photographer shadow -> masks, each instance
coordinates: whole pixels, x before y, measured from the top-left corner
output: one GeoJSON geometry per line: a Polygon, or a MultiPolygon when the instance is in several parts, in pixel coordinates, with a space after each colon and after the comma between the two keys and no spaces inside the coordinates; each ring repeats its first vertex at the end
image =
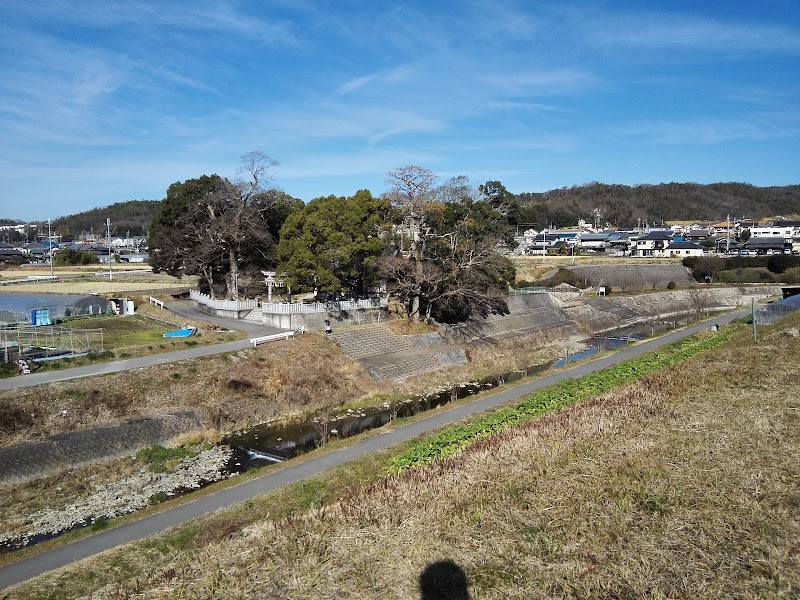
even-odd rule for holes
{"type": "Polygon", "coordinates": [[[419,577],[419,583],[421,595],[421,600],[469,600],[468,581],[465,573],[461,567],[448,559],[430,564],[423,570],[419,577]]]}

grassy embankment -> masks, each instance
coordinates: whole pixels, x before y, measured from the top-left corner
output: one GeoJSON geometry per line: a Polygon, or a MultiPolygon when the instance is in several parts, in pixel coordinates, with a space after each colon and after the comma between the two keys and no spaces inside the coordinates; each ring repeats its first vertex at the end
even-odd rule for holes
{"type": "MultiPolygon", "coordinates": [[[[299,597],[418,598],[417,576],[427,564],[447,557],[463,567],[473,598],[600,597],[796,597],[800,591],[800,452],[798,416],[800,345],[795,336],[800,317],[790,323],[763,329],[760,343],[752,346],[746,326],[739,326],[729,344],[668,365],[627,383],[624,366],[600,380],[622,379],[596,397],[480,438],[446,458],[387,477],[380,474],[429,442],[381,454],[124,549],[118,549],[17,588],[14,597],[76,597],[93,592],[92,598],[219,597],[299,597]]],[[[715,345],[707,333],[694,347],[715,345]]],[[[527,418],[535,398],[520,405],[527,418]]]]}

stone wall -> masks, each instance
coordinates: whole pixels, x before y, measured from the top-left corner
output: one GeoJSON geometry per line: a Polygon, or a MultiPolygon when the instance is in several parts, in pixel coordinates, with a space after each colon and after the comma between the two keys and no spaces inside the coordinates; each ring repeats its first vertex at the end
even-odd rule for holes
{"type": "Polygon", "coordinates": [[[375,308],[307,313],[271,313],[263,312],[263,324],[270,326],[293,330],[302,327],[310,331],[325,331],[325,319],[329,320],[332,326],[366,324],[384,322],[388,321],[388,308],[375,308]]]}

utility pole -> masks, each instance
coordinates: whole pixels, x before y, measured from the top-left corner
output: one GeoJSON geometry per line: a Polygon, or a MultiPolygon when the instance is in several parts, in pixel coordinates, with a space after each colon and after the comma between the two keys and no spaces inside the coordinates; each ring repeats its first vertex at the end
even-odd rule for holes
{"type": "Polygon", "coordinates": [[[542,263],[546,263],[545,262],[546,255],[547,253],[546,234],[547,226],[544,227],[542,231],[543,235],[543,258],[542,263]]]}
{"type": "Polygon", "coordinates": [[[751,315],[753,335],[753,339],[754,343],[757,342],[757,336],[756,317],[755,300],[753,297],[751,300],[751,315]]]}
{"type": "Polygon", "coordinates": [[[52,244],[51,225],[51,221],[52,220],[48,219],[48,243],[49,251],[50,273],[51,277],[54,277],[53,268],[53,253],[52,244]]]}
{"type": "Polygon", "coordinates": [[[730,254],[730,216],[728,213],[727,218],[727,233],[726,237],[727,243],[726,250],[726,254],[730,254]]]}
{"type": "Polygon", "coordinates": [[[110,218],[107,218],[108,245],[109,255],[108,253],[109,269],[109,281],[112,281],[112,263],[111,240],[111,236],[110,229],[111,223],[110,218]]]}

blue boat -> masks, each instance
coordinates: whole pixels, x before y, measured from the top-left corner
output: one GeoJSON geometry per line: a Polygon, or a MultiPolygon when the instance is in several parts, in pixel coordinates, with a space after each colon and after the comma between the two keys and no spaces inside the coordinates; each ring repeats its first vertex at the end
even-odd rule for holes
{"type": "Polygon", "coordinates": [[[187,327],[180,329],[164,333],[162,337],[169,338],[179,338],[188,337],[192,335],[196,332],[196,327],[187,327]]]}

